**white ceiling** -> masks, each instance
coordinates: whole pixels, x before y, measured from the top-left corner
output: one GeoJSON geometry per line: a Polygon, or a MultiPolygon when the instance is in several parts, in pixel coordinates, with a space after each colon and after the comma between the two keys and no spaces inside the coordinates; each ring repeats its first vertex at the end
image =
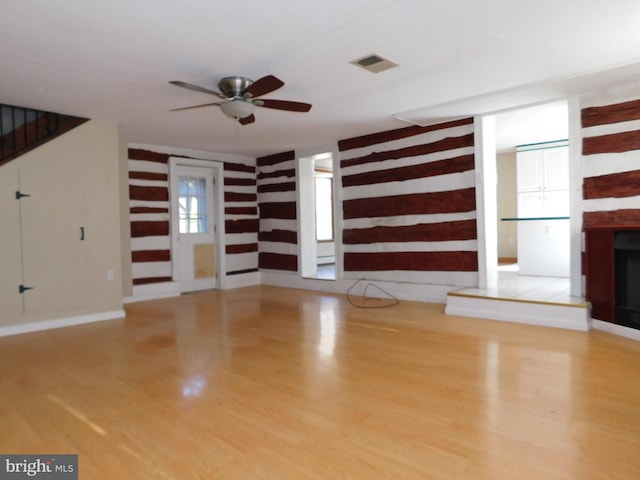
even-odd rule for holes
{"type": "Polygon", "coordinates": [[[308,153],[346,138],[409,125],[434,123],[446,118],[508,109],[516,106],[558,99],[571,94],[640,80],[640,2],[636,0],[538,0],[529,2],[506,0],[267,0],[234,4],[217,0],[63,0],[0,0],[0,102],[81,116],[116,120],[126,141],[248,155],[264,155],[294,148],[308,153]],[[313,103],[309,114],[256,109],[257,123],[239,127],[216,107],[174,112],[169,109],[216,101],[215,97],[169,85],[168,80],[180,80],[213,89],[224,75],[245,75],[255,80],[270,73],[285,81],[284,87],[264,97],[313,103]],[[374,52],[401,66],[375,75],[348,63],[374,52]]]}
{"type": "Polygon", "coordinates": [[[562,100],[551,103],[498,113],[495,117],[496,143],[497,152],[515,151],[517,146],[569,139],[568,105],[566,101],[562,100]]]}

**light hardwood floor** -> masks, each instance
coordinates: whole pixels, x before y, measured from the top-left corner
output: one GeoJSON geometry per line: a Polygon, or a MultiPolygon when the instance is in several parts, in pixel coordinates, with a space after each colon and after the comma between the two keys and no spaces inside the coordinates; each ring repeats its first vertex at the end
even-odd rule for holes
{"type": "Polygon", "coordinates": [[[640,343],[601,332],[586,333],[446,316],[441,305],[404,302],[390,308],[358,309],[338,295],[263,286],[188,295],[178,298],[127,305],[125,319],[0,339],[0,453],[79,453],[80,479],[338,479],[592,480],[640,478],[640,343]]]}

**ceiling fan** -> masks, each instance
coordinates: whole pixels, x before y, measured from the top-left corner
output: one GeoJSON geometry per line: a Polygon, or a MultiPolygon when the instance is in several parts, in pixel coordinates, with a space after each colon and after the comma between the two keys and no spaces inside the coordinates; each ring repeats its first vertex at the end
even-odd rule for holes
{"type": "Polygon", "coordinates": [[[298,112],[308,112],[313,105],[306,103],[282,100],[266,99],[260,99],[256,98],[274,91],[282,87],[285,83],[271,74],[254,81],[243,76],[232,76],[223,78],[218,84],[219,92],[181,81],[170,81],[169,84],[216,96],[222,101],[193,106],[174,109],[169,111],[177,111],[212,106],[219,106],[226,115],[235,119],[241,124],[245,125],[255,122],[254,109],[259,107],[298,112]]]}

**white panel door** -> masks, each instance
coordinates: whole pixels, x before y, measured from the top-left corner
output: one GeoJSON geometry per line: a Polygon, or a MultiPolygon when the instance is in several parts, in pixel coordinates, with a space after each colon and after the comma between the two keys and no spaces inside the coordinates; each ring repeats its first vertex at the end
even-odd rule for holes
{"type": "Polygon", "coordinates": [[[172,213],[173,237],[176,242],[173,249],[173,255],[177,256],[176,261],[177,270],[174,274],[175,280],[179,281],[181,293],[216,288],[216,251],[215,238],[214,195],[214,177],[212,168],[187,166],[177,166],[175,173],[177,178],[172,183],[173,187],[172,198],[172,213]]]}
{"type": "Polygon", "coordinates": [[[87,277],[87,244],[92,233],[85,230],[85,175],[82,166],[62,158],[56,158],[46,165],[39,164],[20,168],[20,192],[27,195],[16,201],[20,202],[23,272],[22,285],[34,288],[23,293],[24,313],[28,315],[66,311],[80,308],[86,305],[88,296],[87,277]]]}

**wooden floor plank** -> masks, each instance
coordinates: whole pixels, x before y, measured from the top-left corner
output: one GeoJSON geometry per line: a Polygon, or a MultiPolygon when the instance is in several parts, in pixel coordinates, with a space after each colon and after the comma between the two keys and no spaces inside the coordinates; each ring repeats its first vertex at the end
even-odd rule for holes
{"type": "Polygon", "coordinates": [[[350,304],[345,296],[259,285],[227,291],[214,291],[126,305],[127,318],[0,339],[0,450],[4,453],[78,453],[82,479],[150,478],[165,479],[396,479],[475,480],[513,478],[525,480],[640,479],[640,343],[601,332],[579,332],[443,315],[443,305],[408,302],[382,309],[364,309],[350,304]]]}

